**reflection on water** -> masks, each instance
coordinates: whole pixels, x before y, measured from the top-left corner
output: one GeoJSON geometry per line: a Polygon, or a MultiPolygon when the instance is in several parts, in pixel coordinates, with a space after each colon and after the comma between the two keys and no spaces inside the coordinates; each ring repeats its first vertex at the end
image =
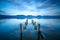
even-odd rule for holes
{"type": "MultiPolygon", "coordinates": [[[[41,37],[39,35],[40,35],[40,31],[41,31],[42,34],[47,40],[59,40],[60,38],[59,37],[60,37],[60,19],[28,19],[28,22],[26,22],[26,19],[3,19],[3,20],[0,20],[0,38],[1,40],[20,40],[20,37],[21,35],[20,35],[20,32],[21,30],[20,30],[20,22],[22,24],[22,40],[40,40],[39,38],[41,37]],[[38,23],[40,24],[40,31],[38,32],[38,30],[37,30],[38,28],[37,27],[38,26],[38,23]],[[31,21],[34,20],[34,22],[31,21]],[[26,24],[26,23],[28,23],[26,24]],[[25,23],[26,22],[26,23],[25,23]],[[33,24],[32,23],[33,23],[33,24]],[[28,25],[27,25],[28,24],[28,25]],[[26,25],[26,26],[25,25],[26,25]],[[25,28],[24,28],[25,27],[25,28]],[[25,30],[24,29],[25,29],[25,30]],[[38,34],[39,34],[39,35],[38,34]],[[38,38],[39,37],[39,38],[38,38]]],[[[42,40],[42,39],[41,40],[42,40]]]]}

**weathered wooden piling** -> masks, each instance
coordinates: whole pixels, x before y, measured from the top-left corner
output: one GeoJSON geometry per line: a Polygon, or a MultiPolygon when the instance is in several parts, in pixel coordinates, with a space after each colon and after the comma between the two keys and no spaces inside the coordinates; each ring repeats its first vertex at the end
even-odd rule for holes
{"type": "Polygon", "coordinates": [[[29,24],[28,23],[28,20],[26,20],[25,25],[29,24]]]}
{"type": "Polygon", "coordinates": [[[20,40],[22,40],[22,24],[20,22],[20,40]]]}
{"type": "Polygon", "coordinates": [[[38,24],[38,40],[40,40],[40,34],[41,36],[40,29],[40,24],[38,24]]]}
{"type": "Polygon", "coordinates": [[[25,31],[26,29],[26,27],[28,23],[28,20],[26,20],[24,28],[25,31]]]}
{"type": "Polygon", "coordinates": [[[33,19],[32,22],[33,24],[33,19]]]}
{"type": "Polygon", "coordinates": [[[33,19],[32,21],[32,24],[35,25],[36,21],[35,23],[33,19]]]}
{"type": "Polygon", "coordinates": [[[26,24],[24,27],[24,30],[26,30],[26,24]]]}
{"type": "Polygon", "coordinates": [[[36,25],[36,22],[33,22],[33,25],[36,25]]]}
{"type": "Polygon", "coordinates": [[[36,22],[34,22],[34,30],[37,30],[36,22]]]}
{"type": "Polygon", "coordinates": [[[35,24],[34,29],[35,30],[37,30],[37,26],[35,24]]]}
{"type": "Polygon", "coordinates": [[[37,23],[33,20],[32,19],[32,24],[35,25],[37,23]]]}
{"type": "Polygon", "coordinates": [[[32,20],[32,23],[34,27],[34,30],[37,30],[36,21],[32,20]]]}
{"type": "Polygon", "coordinates": [[[38,24],[38,40],[40,40],[41,37],[43,39],[41,40],[45,40],[45,39],[40,30],[40,24],[38,24]]]}

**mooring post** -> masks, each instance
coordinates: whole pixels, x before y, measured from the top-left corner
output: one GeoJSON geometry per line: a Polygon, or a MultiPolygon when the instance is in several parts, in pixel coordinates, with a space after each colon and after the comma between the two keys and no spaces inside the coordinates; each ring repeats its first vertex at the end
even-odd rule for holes
{"type": "Polygon", "coordinates": [[[40,34],[41,36],[40,28],[40,24],[38,24],[38,40],[40,40],[40,34]]]}
{"type": "Polygon", "coordinates": [[[26,26],[28,23],[28,18],[25,23],[26,26]]]}
{"type": "Polygon", "coordinates": [[[32,23],[33,25],[33,21],[32,19],[32,23]]]}
{"type": "Polygon", "coordinates": [[[34,30],[37,30],[36,22],[34,22],[34,30]]]}
{"type": "Polygon", "coordinates": [[[37,30],[36,21],[32,20],[32,23],[34,27],[34,30],[37,30]]]}
{"type": "Polygon", "coordinates": [[[35,23],[33,19],[32,21],[32,24],[35,25],[36,21],[35,23]]]}
{"type": "Polygon", "coordinates": [[[38,24],[38,40],[40,40],[41,37],[43,39],[41,40],[45,40],[45,39],[40,30],[40,24],[38,24]]]}
{"type": "Polygon", "coordinates": [[[28,23],[28,21],[27,19],[25,23],[24,30],[25,30],[28,23]]]}
{"type": "Polygon", "coordinates": [[[22,24],[20,22],[20,40],[22,40],[22,24]]]}

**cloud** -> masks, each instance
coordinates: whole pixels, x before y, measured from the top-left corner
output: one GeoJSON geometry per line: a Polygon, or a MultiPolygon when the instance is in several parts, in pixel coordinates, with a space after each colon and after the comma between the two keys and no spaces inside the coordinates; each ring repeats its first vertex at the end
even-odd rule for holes
{"type": "Polygon", "coordinates": [[[44,1],[40,0],[1,0],[1,10],[3,10],[8,13],[5,15],[55,15],[55,12],[59,12],[59,7],[58,9],[59,5],[59,2],[58,1],[56,2],[55,0],[55,3],[52,3],[51,0],[42,0],[44,1]],[[2,5],[2,3],[3,3],[3,4],[2,5]]]}

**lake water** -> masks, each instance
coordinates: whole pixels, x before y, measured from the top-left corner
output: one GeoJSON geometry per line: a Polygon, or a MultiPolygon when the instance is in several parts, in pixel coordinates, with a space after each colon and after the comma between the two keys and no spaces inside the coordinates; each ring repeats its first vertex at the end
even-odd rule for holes
{"type": "MultiPolygon", "coordinates": [[[[38,30],[34,30],[34,26],[32,24],[32,20],[36,21],[36,26],[39,22],[41,26],[40,25],[40,30],[43,35],[46,39],[47,40],[60,40],[60,19],[28,19],[28,24],[26,30],[22,29],[22,39],[25,40],[37,40],[38,36],[38,30]]],[[[24,24],[26,20],[27,19],[1,19],[0,22],[0,40],[20,40],[20,24],[21,22],[24,28],[25,25],[24,24]]],[[[41,38],[41,40],[42,40],[42,39],[41,38]]]]}

